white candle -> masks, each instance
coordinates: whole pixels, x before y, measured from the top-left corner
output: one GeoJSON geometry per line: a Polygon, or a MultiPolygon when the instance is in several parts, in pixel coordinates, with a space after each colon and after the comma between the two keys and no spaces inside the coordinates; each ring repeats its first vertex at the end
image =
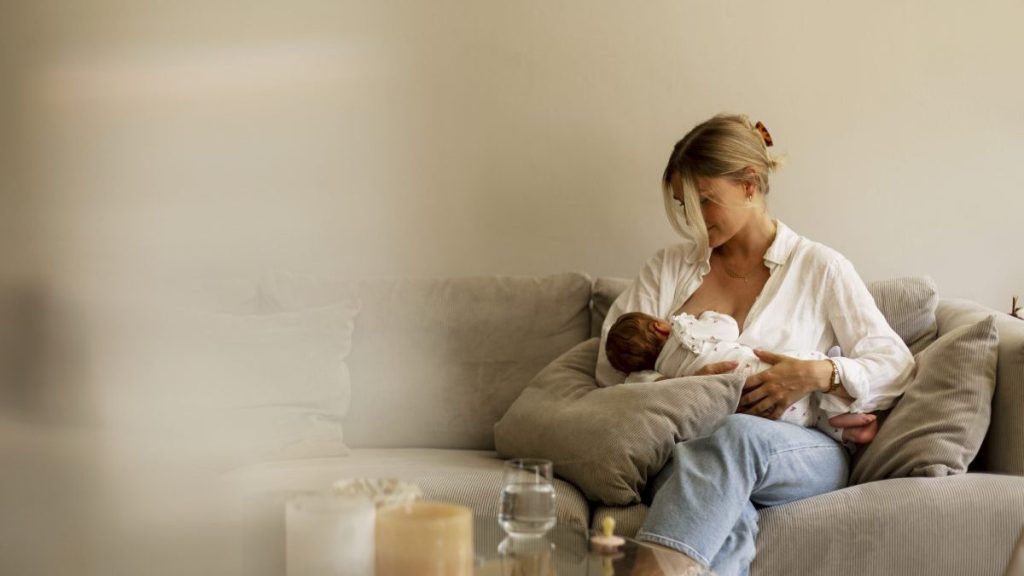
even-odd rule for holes
{"type": "Polygon", "coordinates": [[[286,505],[286,524],[287,576],[374,576],[375,544],[375,507],[368,499],[324,494],[311,494],[291,498],[286,505]]]}

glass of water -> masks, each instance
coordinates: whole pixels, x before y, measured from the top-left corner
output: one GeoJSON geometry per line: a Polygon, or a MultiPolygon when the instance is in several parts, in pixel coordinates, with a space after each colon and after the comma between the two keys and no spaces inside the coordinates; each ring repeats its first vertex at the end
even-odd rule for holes
{"type": "Polygon", "coordinates": [[[535,537],[542,536],[556,524],[556,511],[552,461],[542,459],[511,459],[504,463],[504,478],[500,501],[499,524],[511,537],[535,537]]]}

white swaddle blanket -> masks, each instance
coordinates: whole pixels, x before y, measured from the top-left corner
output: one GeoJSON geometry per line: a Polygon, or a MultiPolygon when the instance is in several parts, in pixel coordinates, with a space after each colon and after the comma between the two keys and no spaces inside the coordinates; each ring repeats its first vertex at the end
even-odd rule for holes
{"type": "MultiPolygon", "coordinates": [[[[734,372],[747,376],[768,369],[771,365],[760,360],[751,347],[739,343],[739,326],[733,317],[719,312],[707,310],[698,317],[685,313],[672,317],[672,335],[666,342],[655,363],[655,371],[669,377],[691,376],[708,364],[729,361],[739,364],[734,372]]],[[[830,417],[848,412],[849,403],[832,395],[815,392],[794,403],[785,411],[780,420],[807,427],[817,427],[834,438],[841,441],[842,430],[833,427],[827,422],[830,417]]],[[[804,360],[820,360],[828,358],[825,354],[815,351],[781,351],[780,354],[804,360]]]]}

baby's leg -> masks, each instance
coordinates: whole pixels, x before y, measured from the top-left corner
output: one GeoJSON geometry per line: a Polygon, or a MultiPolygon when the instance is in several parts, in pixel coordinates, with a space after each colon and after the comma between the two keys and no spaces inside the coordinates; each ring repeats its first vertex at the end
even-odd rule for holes
{"type": "Polygon", "coordinates": [[[858,444],[865,444],[871,442],[877,434],[878,426],[877,416],[873,414],[867,414],[845,413],[833,417],[829,419],[829,423],[833,426],[837,428],[843,429],[842,437],[844,442],[850,442],[858,444]]]}

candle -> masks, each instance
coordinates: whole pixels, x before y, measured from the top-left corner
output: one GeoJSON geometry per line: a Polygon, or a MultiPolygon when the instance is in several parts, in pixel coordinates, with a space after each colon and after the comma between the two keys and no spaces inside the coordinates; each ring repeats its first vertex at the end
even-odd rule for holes
{"type": "Polygon", "coordinates": [[[472,576],[474,556],[472,510],[466,507],[442,503],[417,501],[407,504],[384,508],[378,511],[376,527],[376,552],[377,576],[406,576],[412,574],[419,576],[472,576]]]}
{"type": "Polygon", "coordinates": [[[374,539],[375,507],[367,498],[346,497],[324,494],[308,494],[291,498],[286,504],[286,560],[288,576],[374,576],[374,539]]]}

